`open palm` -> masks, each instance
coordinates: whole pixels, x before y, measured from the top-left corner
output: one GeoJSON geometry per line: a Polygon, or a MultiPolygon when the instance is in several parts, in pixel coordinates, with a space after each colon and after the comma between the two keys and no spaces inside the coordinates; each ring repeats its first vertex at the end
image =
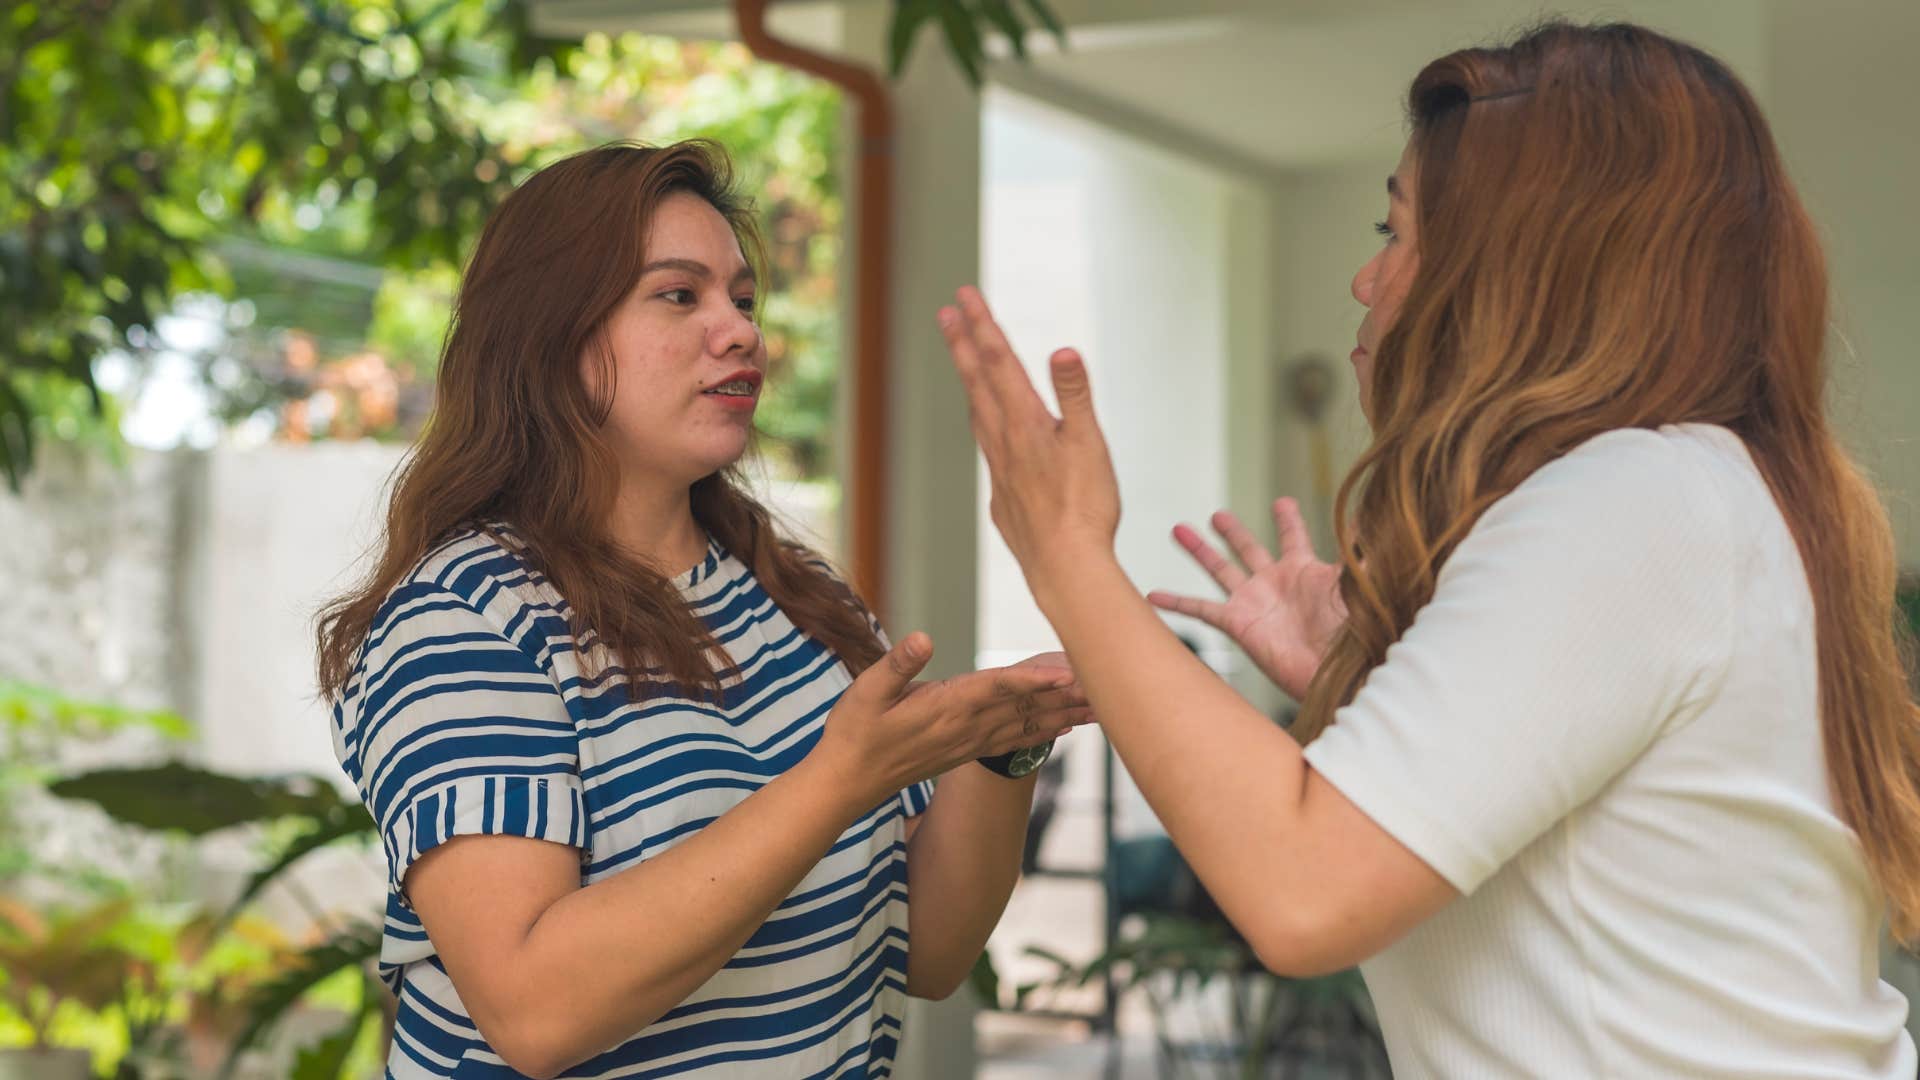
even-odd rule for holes
{"type": "Polygon", "coordinates": [[[1301,699],[1333,635],[1347,616],[1338,591],[1339,566],[1317,560],[1296,502],[1282,498],[1273,505],[1281,549],[1276,559],[1235,515],[1225,510],[1213,514],[1212,525],[1238,557],[1238,563],[1225,557],[1192,528],[1183,524],[1174,529],[1174,538],[1225,591],[1226,600],[1210,600],[1156,591],[1147,598],[1157,607],[1199,619],[1229,635],[1270,679],[1296,700],[1301,699]]]}

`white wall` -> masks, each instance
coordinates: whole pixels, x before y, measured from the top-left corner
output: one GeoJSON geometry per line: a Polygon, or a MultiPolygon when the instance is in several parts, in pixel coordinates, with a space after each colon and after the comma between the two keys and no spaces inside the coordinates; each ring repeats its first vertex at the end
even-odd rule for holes
{"type": "Polygon", "coordinates": [[[375,536],[384,481],[400,459],[403,448],[369,443],[307,445],[270,444],[253,449],[220,448],[208,453],[200,513],[188,525],[197,531],[188,595],[194,598],[191,616],[198,656],[196,704],[206,766],[238,773],[313,772],[347,786],[331,748],[329,715],[316,697],[313,617],[321,604],[352,582],[352,567],[375,536]]]}
{"type": "Polygon", "coordinates": [[[1823,234],[1831,277],[1835,334],[1830,338],[1837,382],[1832,406],[1851,447],[1873,471],[1892,512],[1902,565],[1920,570],[1920,458],[1914,441],[1920,433],[1920,302],[1920,120],[1915,120],[1913,70],[1920,48],[1920,2],[1846,0],[1817,4],[1779,0],[1771,5],[1765,27],[1770,78],[1761,99],[1803,198],[1823,234]]]}
{"type": "MultiPolygon", "coordinates": [[[[1073,345],[1087,357],[1099,412],[1121,483],[1124,511],[1116,548],[1138,586],[1210,594],[1214,587],[1167,535],[1179,519],[1204,526],[1206,515],[1227,503],[1229,188],[1217,175],[1008,92],[989,93],[984,139],[982,286],[1045,399],[1052,404],[1046,357],[1058,346],[1073,345]]],[[[987,519],[984,471],[980,486],[981,572],[979,586],[982,661],[989,662],[1057,647],[1057,639],[1034,607],[1016,564],[987,519]]],[[[1183,621],[1180,628],[1217,645],[1211,631],[1183,621]]]]}

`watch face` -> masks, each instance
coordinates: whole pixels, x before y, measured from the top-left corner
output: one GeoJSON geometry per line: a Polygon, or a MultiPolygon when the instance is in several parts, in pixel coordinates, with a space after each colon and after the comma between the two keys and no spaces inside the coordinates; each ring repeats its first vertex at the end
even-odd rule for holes
{"type": "Polygon", "coordinates": [[[1025,777],[1039,768],[1049,757],[1054,744],[1050,742],[1039,746],[1027,748],[1014,752],[1008,761],[1007,772],[1010,777],[1017,778],[1025,777]]]}

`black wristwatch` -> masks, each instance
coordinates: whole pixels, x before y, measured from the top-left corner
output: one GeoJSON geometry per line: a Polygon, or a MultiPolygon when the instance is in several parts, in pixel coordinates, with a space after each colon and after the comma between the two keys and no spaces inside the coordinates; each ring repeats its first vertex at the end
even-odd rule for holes
{"type": "Polygon", "coordinates": [[[1035,772],[1049,759],[1054,743],[1050,741],[1041,745],[1020,749],[1004,754],[978,758],[978,763],[996,774],[1009,779],[1023,778],[1035,772]]]}

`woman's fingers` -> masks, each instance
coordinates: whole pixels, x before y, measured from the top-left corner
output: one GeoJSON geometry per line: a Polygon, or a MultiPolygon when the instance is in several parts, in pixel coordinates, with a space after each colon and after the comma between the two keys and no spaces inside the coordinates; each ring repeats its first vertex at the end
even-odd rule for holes
{"type": "Polygon", "coordinates": [[[915,696],[920,688],[913,682],[933,656],[933,641],[923,632],[915,631],[905,637],[855,679],[845,692],[845,696],[863,702],[865,706],[876,711],[883,711],[903,699],[915,696]]]}
{"type": "Polygon", "coordinates": [[[1212,516],[1211,523],[1218,534],[1227,542],[1249,574],[1257,574],[1273,562],[1272,556],[1237,516],[1226,510],[1220,510],[1212,516]]]}
{"type": "Polygon", "coordinates": [[[996,452],[1004,427],[1004,417],[993,390],[981,375],[981,360],[978,347],[967,326],[965,317],[957,307],[943,307],[939,312],[938,321],[969,402],[970,425],[976,442],[984,452],[996,452]]]}
{"type": "Polygon", "coordinates": [[[1083,713],[1090,708],[1084,695],[1076,689],[1021,696],[993,705],[975,714],[976,726],[1014,728],[1025,734],[1071,725],[1070,718],[1083,713]]]}
{"type": "Polygon", "coordinates": [[[1225,631],[1226,607],[1223,602],[1203,599],[1156,590],[1147,594],[1148,602],[1161,609],[1198,619],[1221,630],[1225,631]]]}
{"type": "Polygon", "coordinates": [[[1283,497],[1275,501],[1273,510],[1279,538],[1279,545],[1282,559],[1297,559],[1304,558],[1310,561],[1315,558],[1311,538],[1296,500],[1283,497]]]}
{"type": "Polygon", "coordinates": [[[1197,561],[1226,593],[1231,594],[1247,580],[1246,572],[1234,564],[1214,548],[1198,531],[1183,523],[1175,527],[1173,534],[1175,541],[1197,561]]]}
{"type": "Polygon", "coordinates": [[[1096,443],[1102,441],[1088,374],[1084,360],[1075,349],[1059,349],[1049,359],[1050,374],[1061,413],[1062,427],[1071,434],[1096,443]]]}
{"type": "Polygon", "coordinates": [[[1032,424],[1044,421],[1050,426],[1053,420],[979,290],[972,286],[965,286],[956,293],[961,317],[960,326],[971,342],[979,376],[991,392],[1003,418],[1010,424],[1032,424]]]}

